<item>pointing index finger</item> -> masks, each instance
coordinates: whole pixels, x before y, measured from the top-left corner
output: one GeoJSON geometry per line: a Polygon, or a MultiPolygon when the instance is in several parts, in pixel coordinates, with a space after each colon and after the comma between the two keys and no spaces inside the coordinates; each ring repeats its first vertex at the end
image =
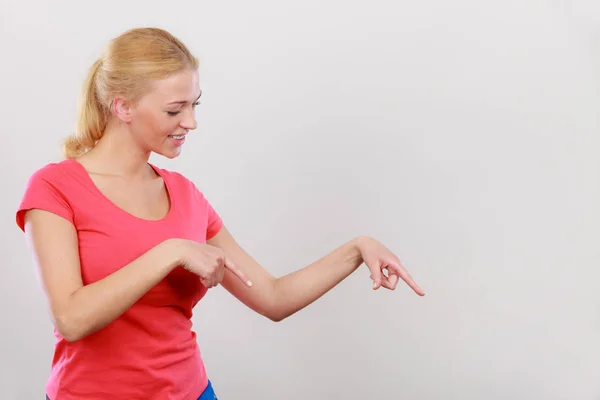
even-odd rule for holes
{"type": "Polygon", "coordinates": [[[224,266],[229,270],[244,283],[248,287],[252,286],[252,282],[243,271],[238,268],[230,259],[225,258],[225,261],[224,266]]]}
{"type": "Polygon", "coordinates": [[[406,270],[400,265],[396,263],[390,263],[390,266],[392,266],[401,279],[407,283],[418,295],[423,296],[426,294],[423,291],[406,270]]]}

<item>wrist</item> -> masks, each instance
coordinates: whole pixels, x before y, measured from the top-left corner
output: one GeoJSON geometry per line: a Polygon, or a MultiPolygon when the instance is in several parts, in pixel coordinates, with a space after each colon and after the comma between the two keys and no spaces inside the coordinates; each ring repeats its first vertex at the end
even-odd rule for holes
{"type": "Polygon", "coordinates": [[[368,238],[364,236],[360,236],[355,238],[350,242],[352,250],[353,256],[357,258],[358,262],[361,263],[363,262],[362,253],[362,247],[363,249],[365,243],[368,239],[368,238]]]}
{"type": "Polygon", "coordinates": [[[354,239],[353,240],[352,242],[357,251],[361,252],[362,250],[366,245],[369,240],[371,240],[370,237],[366,236],[359,236],[354,239]]]}
{"type": "Polygon", "coordinates": [[[176,238],[168,239],[161,243],[160,248],[161,257],[162,263],[168,271],[170,271],[181,265],[185,263],[185,241],[181,239],[176,238]]]}

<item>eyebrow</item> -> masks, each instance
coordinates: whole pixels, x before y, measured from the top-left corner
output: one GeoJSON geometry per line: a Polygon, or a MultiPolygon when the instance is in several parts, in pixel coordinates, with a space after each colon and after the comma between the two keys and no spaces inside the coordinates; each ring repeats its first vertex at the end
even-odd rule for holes
{"type": "MultiPolygon", "coordinates": [[[[184,104],[188,102],[186,101],[173,101],[167,104],[170,104],[168,105],[175,104],[184,104]]],[[[201,90],[199,95],[194,102],[198,100],[202,95],[202,91],[201,90]]]]}

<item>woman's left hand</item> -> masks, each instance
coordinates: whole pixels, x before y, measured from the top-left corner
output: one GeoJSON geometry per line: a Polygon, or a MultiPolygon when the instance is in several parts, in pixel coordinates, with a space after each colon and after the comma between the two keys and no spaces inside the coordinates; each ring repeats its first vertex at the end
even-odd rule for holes
{"type": "Polygon", "coordinates": [[[404,281],[420,296],[424,296],[424,292],[414,281],[410,275],[405,269],[399,258],[395,255],[381,243],[369,237],[362,237],[357,240],[357,244],[363,260],[371,272],[371,278],[374,282],[373,289],[376,290],[383,286],[383,287],[393,291],[401,278],[404,281]]]}

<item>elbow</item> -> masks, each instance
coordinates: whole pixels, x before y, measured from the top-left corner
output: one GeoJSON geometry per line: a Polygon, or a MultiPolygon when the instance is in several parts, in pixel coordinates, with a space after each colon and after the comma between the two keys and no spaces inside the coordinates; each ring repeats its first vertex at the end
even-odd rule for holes
{"type": "Polygon", "coordinates": [[[62,338],[66,341],[70,343],[73,343],[78,341],[82,339],[84,337],[81,333],[76,330],[61,323],[62,324],[56,323],[58,324],[55,324],[56,329],[62,338]]]}
{"type": "Polygon", "coordinates": [[[72,343],[74,343],[80,340],[82,338],[77,336],[65,334],[59,332],[64,340],[67,342],[72,343]]]}
{"type": "Polygon", "coordinates": [[[274,308],[270,308],[268,312],[262,314],[266,317],[271,321],[274,322],[280,322],[284,320],[289,317],[292,313],[286,312],[286,310],[279,309],[276,307],[272,307],[274,308]]]}
{"type": "Polygon", "coordinates": [[[262,301],[255,310],[268,319],[273,322],[281,322],[296,312],[290,302],[282,300],[281,295],[277,291],[275,286],[276,280],[273,283],[273,290],[262,301]]]}
{"type": "Polygon", "coordinates": [[[273,322],[279,322],[286,318],[283,314],[275,312],[269,309],[270,310],[255,310],[259,314],[273,322]]]}
{"type": "Polygon", "coordinates": [[[64,340],[70,343],[74,343],[82,339],[83,339],[84,335],[82,335],[76,332],[69,332],[63,333],[59,332],[64,340]]]}
{"type": "Polygon", "coordinates": [[[285,315],[275,307],[256,307],[252,309],[254,309],[257,313],[273,322],[279,322],[286,318],[287,316],[285,315]]]}
{"type": "Polygon", "coordinates": [[[286,316],[275,314],[270,314],[265,316],[273,322],[279,322],[283,321],[286,317],[286,316]]]}
{"type": "Polygon", "coordinates": [[[70,343],[76,342],[84,338],[86,335],[83,329],[81,329],[81,325],[75,322],[71,319],[67,317],[63,316],[61,317],[56,317],[54,321],[54,325],[57,331],[61,336],[65,340],[70,343]]]}

